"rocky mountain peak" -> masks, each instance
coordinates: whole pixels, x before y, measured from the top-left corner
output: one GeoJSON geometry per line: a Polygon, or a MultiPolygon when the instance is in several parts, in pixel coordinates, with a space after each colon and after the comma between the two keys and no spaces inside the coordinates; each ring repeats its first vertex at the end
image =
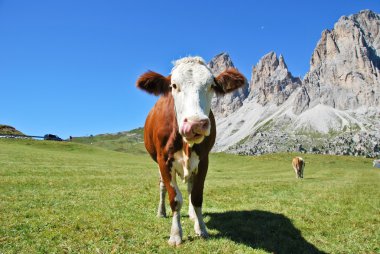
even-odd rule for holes
{"type": "Polygon", "coordinates": [[[259,60],[258,64],[254,67],[252,68],[254,69],[264,75],[262,76],[264,77],[270,77],[276,70],[279,65],[279,61],[275,52],[271,51],[265,55],[259,60]]]}
{"type": "Polygon", "coordinates": [[[292,76],[288,69],[283,56],[282,55],[278,58],[275,52],[272,51],[267,54],[261,58],[257,65],[253,67],[252,71],[252,75],[250,85],[250,99],[256,100],[259,104],[264,105],[271,102],[277,105],[281,105],[290,95],[297,87],[301,86],[301,80],[292,76]]]}
{"type": "Polygon", "coordinates": [[[288,69],[286,64],[282,55],[280,55],[279,60],[279,64],[280,68],[284,69],[288,69]]]}
{"type": "Polygon", "coordinates": [[[364,10],[357,14],[341,17],[332,30],[327,30],[323,31],[321,37],[312,55],[310,63],[310,70],[305,77],[304,82],[305,86],[310,97],[310,107],[320,104],[327,105],[341,110],[356,109],[361,106],[373,106],[375,107],[380,105],[380,16],[369,10],[364,10]]]}
{"type": "Polygon", "coordinates": [[[209,67],[212,71],[215,76],[219,75],[222,72],[226,69],[233,67],[234,67],[234,65],[228,53],[224,52],[215,56],[209,63],[209,67]]]}

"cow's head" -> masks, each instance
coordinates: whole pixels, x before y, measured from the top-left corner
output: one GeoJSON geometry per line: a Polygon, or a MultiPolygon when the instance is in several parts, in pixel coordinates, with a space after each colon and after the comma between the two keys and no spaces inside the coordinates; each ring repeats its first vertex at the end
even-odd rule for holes
{"type": "Polygon", "coordinates": [[[211,101],[214,93],[223,94],[230,92],[244,85],[246,80],[243,75],[234,68],[227,69],[216,77],[212,73],[202,58],[198,57],[186,57],[175,61],[171,76],[165,77],[160,74],[150,71],[140,76],[136,85],[140,88],[150,93],[157,95],[163,95],[171,93],[174,99],[176,117],[180,134],[189,145],[201,143],[205,136],[209,136],[211,125],[209,118],[211,107],[211,101]]]}

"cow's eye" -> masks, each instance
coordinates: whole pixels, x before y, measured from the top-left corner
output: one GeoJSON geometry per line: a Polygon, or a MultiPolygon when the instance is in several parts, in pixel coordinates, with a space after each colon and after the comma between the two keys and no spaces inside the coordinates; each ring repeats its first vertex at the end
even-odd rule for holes
{"type": "Polygon", "coordinates": [[[176,84],[172,84],[171,86],[173,89],[177,89],[177,85],[176,84]]]}

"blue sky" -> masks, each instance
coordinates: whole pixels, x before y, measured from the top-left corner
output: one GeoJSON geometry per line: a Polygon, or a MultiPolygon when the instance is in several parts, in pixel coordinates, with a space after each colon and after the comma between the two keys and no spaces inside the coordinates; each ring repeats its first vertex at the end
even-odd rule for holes
{"type": "Polygon", "coordinates": [[[267,1],[197,1],[173,1],[71,0],[34,0],[0,0],[0,124],[12,125],[26,134],[33,135],[56,134],[62,137],[118,132],[143,126],[147,114],[157,98],[136,89],[134,85],[138,76],[149,69],[168,75],[171,69],[173,60],[190,55],[200,55],[207,61],[220,52],[228,52],[237,68],[249,79],[251,70],[261,57],[272,50],[283,55],[290,71],[296,76],[304,76],[308,69],[311,55],[324,29],[332,29],[335,22],[343,15],[349,15],[368,8],[380,14],[380,0],[361,0],[281,1],[277,0],[267,1]]]}

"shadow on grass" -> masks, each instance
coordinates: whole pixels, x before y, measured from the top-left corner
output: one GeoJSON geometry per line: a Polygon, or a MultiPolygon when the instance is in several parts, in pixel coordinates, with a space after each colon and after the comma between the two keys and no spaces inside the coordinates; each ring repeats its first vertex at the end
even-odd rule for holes
{"type": "Polygon", "coordinates": [[[288,218],[283,215],[264,211],[252,210],[254,211],[230,211],[222,213],[208,213],[205,215],[211,217],[206,226],[210,229],[217,229],[220,233],[213,237],[220,238],[227,238],[237,243],[244,244],[255,249],[262,249],[268,252],[275,253],[321,253],[319,254],[326,253],[319,250],[313,245],[305,240],[302,236],[300,230],[297,229],[288,218]]]}

